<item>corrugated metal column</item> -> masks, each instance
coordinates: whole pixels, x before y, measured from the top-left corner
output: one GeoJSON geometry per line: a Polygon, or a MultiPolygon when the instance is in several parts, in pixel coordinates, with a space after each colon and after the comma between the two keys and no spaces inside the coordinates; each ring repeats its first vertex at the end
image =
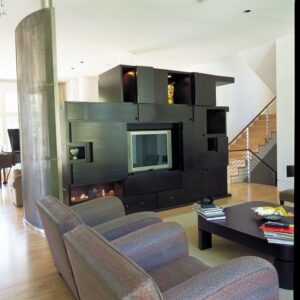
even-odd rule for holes
{"type": "Polygon", "coordinates": [[[56,72],[56,57],[54,8],[44,8],[28,16],[20,22],[16,29],[16,42],[17,74],[19,109],[20,125],[21,147],[22,175],[22,194],[24,210],[24,220],[36,228],[42,228],[41,221],[37,209],[36,202],[46,195],[52,195],[58,198],[62,199],[62,182],[60,154],[59,116],[58,86],[56,72]]]}

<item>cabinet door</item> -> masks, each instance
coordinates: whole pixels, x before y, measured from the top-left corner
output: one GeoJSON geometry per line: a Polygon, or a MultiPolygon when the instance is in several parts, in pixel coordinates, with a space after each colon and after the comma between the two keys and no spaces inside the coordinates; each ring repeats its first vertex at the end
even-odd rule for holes
{"type": "Polygon", "coordinates": [[[157,105],[139,104],[139,122],[168,122],[172,123],[183,122],[193,122],[193,111],[192,106],[176,104],[172,105],[165,104],[157,105]]]}
{"type": "Polygon", "coordinates": [[[155,104],[167,104],[168,102],[168,74],[167,70],[158,69],[154,69],[154,74],[155,94],[155,104]]]}
{"type": "Polygon", "coordinates": [[[142,174],[137,174],[128,176],[124,182],[124,196],[130,196],[156,192],[166,190],[180,188],[182,187],[182,171],[150,171],[146,173],[142,174]]]}
{"type": "Polygon", "coordinates": [[[137,96],[138,103],[154,103],[154,71],[152,67],[137,67],[137,88],[138,98],[137,96]]]}
{"type": "Polygon", "coordinates": [[[184,194],[182,189],[177,189],[175,190],[171,190],[160,192],[157,195],[158,204],[158,208],[172,207],[173,206],[182,204],[186,202],[185,199],[184,194]]]}
{"type": "Polygon", "coordinates": [[[154,210],[157,209],[157,202],[156,193],[150,193],[152,194],[141,195],[137,196],[125,197],[123,199],[124,206],[127,214],[140,211],[154,210]]]}
{"type": "Polygon", "coordinates": [[[216,84],[214,76],[206,74],[194,73],[194,84],[195,92],[194,90],[195,98],[195,105],[204,106],[216,106],[216,84]]]}
{"type": "Polygon", "coordinates": [[[92,142],[92,162],[88,163],[73,164],[72,169],[73,184],[88,184],[100,182],[108,182],[122,180],[128,175],[127,138],[127,128],[126,123],[113,123],[91,122],[71,122],[71,142],[75,143],[80,142],[92,142]]]}
{"type": "Polygon", "coordinates": [[[85,103],[86,118],[85,119],[89,121],[122,121],[135,122],[138,118],[137,105],[133,103],[85,103]]]}
{"type": "Polygon", "coordinates": [[[208,168],[207,173],[207,179],[206,184],[207,188],[207,192],[209,196],[226,196],[228,192],[227,191],[227,166],[214,166],[216,167],[212,167],[208,168]]]}

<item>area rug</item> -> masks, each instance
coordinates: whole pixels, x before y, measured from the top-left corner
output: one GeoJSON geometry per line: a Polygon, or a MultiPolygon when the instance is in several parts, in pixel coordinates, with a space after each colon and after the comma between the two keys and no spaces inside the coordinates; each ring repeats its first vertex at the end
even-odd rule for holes
{"type": "MultiPolygon", "coordinates": [[[[252,255],[260,257],[272,262],[272,258],[259,252],[249,248],[240,245],[222,238],[212,234],[212,248],[201,251],[198,247],[197,214],[192,210],[192,206],[188,207],[181,208],[175,210],[166,217],[162,216],[164,221],[173,221],[178,223],[182,225],[186,233],[188,238],[190,255],[195,257],[206,264],[212,267],[223,263],[229,260],[239,257],[252,255]]],[[[293,291],[285,290],[280,288],[280,300],[286,300],[293,299],[293,291]]],[[[223,207],[227,207],[240,204],[246,202],[244,201],[221,205],[223,207]]]]}

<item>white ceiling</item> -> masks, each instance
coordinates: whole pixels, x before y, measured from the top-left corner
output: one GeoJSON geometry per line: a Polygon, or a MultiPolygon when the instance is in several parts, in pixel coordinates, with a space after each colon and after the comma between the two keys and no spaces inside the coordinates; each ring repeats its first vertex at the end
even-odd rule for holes
{"type": "MultiPolygon", "coordinates": [[[[97,75],[119,63],[129,63],[174,69],[190,69],[194,65],[221,58],[241,50],[257,46],[294,33],[294,0],[125,0],[52,0],[56,13],[57,54],[58,74],[59,80],[78,76],[97,75]],[[242,13],[247,9],[252,9],[250,13],[242,13]]],[[[25,16],[34,11],[41,8],[41,0],[5,0],[5,5],[7,16],[0,17],[0,79],[16,79],[14,31],[17,25],[25,16]]]]}

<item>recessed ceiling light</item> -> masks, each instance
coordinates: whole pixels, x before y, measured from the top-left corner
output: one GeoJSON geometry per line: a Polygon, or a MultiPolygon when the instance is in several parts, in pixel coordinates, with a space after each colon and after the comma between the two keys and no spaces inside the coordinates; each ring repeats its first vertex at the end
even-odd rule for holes
{"type": "Polygon", "coordinates": [[[244,13],[250,13],[252,11],[249,9],[245,10],[244,9],[244,13]]]}

